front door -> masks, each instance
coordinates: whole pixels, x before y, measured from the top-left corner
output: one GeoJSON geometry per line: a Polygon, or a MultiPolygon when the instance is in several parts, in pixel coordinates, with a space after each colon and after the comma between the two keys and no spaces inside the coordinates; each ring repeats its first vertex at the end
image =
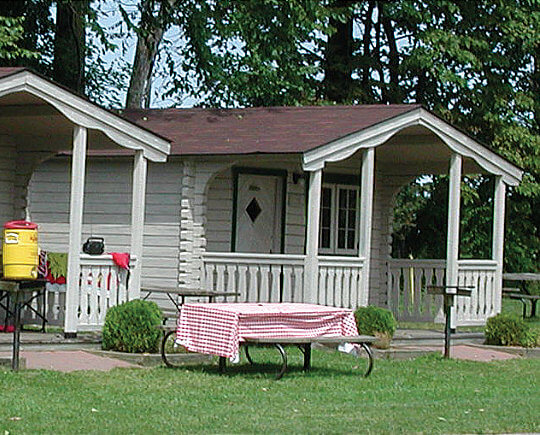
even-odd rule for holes
{"type": "Polygon", "coordinates": [[[265,253],[282,253],[282,201],[283,177],[274,175],[259,175],[239,173],[237,182],[236,227],[235,252],[265,253]]]}

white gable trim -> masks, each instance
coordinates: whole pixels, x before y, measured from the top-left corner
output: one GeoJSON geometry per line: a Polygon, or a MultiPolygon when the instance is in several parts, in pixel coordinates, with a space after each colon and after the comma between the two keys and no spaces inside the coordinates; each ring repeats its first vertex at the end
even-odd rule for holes
{"type": "Polygon", "coordinates": [[[144,129],[139,127],[76,95],[28,71],[23,71],[0,79],[0,97],[17,92],[26,92],[35,96],[50,104],[75,124],[91,129],[95,129],[101,131],[120,146],[134,150],[143,151],[144,157],[152,161],[165,162],[170,150],[169,142],[144,129]]]}
{"type": "Polygon", "coordinates": [[[360,131],[303,153],[303,168],[307,171],[322,169],[326,162],[334,162],[343,160],[348,158],[361,149],[375,147],[384,143],[400,131],[411,126],[420,125],[430,130],[444,142],[453,151],[463,156],[473,159],[483,168],[490,173],[500,176],[506,184],[514,186],[519,184],[523,175],[523,171],[505,159],[474,140],[454,127],[435,116],[423,108],[418,108],[360,131]]]}

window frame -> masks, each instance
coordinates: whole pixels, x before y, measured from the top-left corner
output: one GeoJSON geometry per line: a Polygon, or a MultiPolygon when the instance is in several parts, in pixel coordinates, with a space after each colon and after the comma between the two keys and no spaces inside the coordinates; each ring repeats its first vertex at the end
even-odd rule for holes
{"type": "Polygon", "coordinates": [[[352,184],[322,182],[321,193],[319,236],[319,255],[333,255],[354,256],[358,254],[359,233],[360,189],[358,185],[352,184]],[[338,248],[339,218],[339,195],[341,190],[351,191],[355,191],[356,195],[355,220],[354,231],[354,248],[350,249],[346,248],[338,248]],[[330,210],[330,247],[322,247],[322,226],[323,196],[322,189],[330,189],[331,193],[330,210]]]}

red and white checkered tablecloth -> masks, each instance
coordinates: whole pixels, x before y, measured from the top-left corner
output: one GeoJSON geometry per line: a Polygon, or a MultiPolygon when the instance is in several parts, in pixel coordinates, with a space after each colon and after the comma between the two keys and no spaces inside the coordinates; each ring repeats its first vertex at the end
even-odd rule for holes
{"type": "Polygon", "coordinates": [[[276,338],[335,336],[358,335],[355,319],[352,310],[312,304],[286,303],[200,303],[183,305],[178,321],[177,330],[177,342],[186,347],[189,351],[235,358],[239,353],[239,344],[246,338],[276,338]]]}

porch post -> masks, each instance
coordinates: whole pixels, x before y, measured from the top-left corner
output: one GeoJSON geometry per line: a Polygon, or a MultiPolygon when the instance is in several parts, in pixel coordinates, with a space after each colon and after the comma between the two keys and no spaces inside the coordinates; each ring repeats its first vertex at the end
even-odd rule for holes
{"type": "Polygon", "coordinates": [[[82,233],[83,205],[85,177],[85,166],[87,142],[87,129],[79,125],[74,126],[71,177],[70,214],[68,259],[67,274],[66,305],[64,332],[66,338],[76,336],[78,323],[77,314],[79,299],[80,252],[82,233]]]}
{"type": "Polygon", "coordinates": [[[133,170],[132,193],[131,228],[131,244],[130,253],[137,258],[135,267],[130,274],[130,280],[128,288],[128,300],[140,299],[140,291],[142,264],[144,223],[145,215],[145,199],[147,171],[147,160],[144,156],[143,151],[139,150],[135,155],[133,170]]]}
{"type": "MultiPolygon", "coordinates": [[[[448,208],[447,239],[446,272],[446,286],[458,286],[458,269],[459,247],[460,211],[460,191],[461,185],[462,157],[458,154],[452,154],[450,162],[449,178],[449,197],[448,208]]],[[[454,305],[452,308],[452,320],[451,329],[456,328],[456,309],[454,305]]]]}
{"type": "Polygon", "coordinates": [[[361,306],[367,306],[369,302],[369,298],[371,247],[372,222],[373,216],[374,177],[375,167],[375,148],[371,147],[366,149],[363,153],[361,167],[361,182],[359,228],[359,257],[365,258],[362,271],[362,289],[359,302],[361,306]]]}
{"type": "Polygon", "coordinates": [[[503,260],[504,244],[504,232],[505,210],[505,195],[506,187],[501,176],[497,176],[495,181],[494,200],[493,234],[492,255],[492,259],[497,262],[497,266],[495,278],[495,292],[494,297],[495,313],[501,313],[502,283],[503,260]]]}
{"type": "Polygon", "coordinates": [[[307,224],[306,239],[306,255],[304,269],[304,295],[303,302],[310,303],[318,303],[318,279],[319,275],[318,264],[319,234],[320,205],[322,181],[322,169],[318,169],[310,173],[309,179],[308,196],[307,224]]]}

